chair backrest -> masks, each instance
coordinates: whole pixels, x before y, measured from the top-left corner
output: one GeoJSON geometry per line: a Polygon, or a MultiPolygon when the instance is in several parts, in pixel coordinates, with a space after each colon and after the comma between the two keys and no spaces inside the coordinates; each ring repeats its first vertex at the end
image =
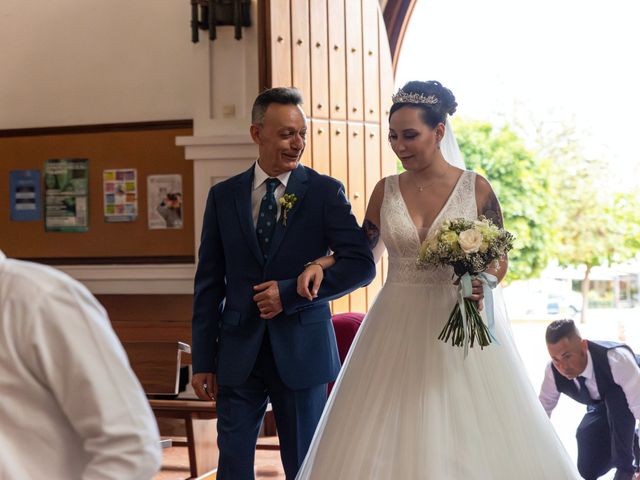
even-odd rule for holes
{"type": "MultiPolygon", "coordinates": [[[[342,313],[331,316],[337,342],[339,356],[341,363],[344,363],[352,343],[365,316],[363,313],[351,312],[346,313],[342,313]]],[[[330,393],[334,383],[330,383],[328,387],[328,393],[330,393]]]]}
{"type": "Polygon", "coordinates": [[[190,353],[190,346],[182,342],[131,341],[126,341],[122,343],[128,356],[131,367],[141,383],[146,395],[177,395],[179,391],[179,377],[182,353],[190,353]]]}
{"type": "Polygon", "coordinates": [[[344,362],[353,341],[364,318],[365,314],[354,312],[350,312],[346,313],[341,313],[332,316],[332,321],[336,337],[340,359],[341,362],[344,362]]]}

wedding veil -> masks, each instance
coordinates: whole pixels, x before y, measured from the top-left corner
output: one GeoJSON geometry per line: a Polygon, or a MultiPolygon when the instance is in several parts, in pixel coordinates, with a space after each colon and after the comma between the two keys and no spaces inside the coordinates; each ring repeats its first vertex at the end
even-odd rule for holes
{"type": "Polygon", "coordinates": [[[460,150],[454,133],[453,128],[448,116],[447,117],[445,127],[445,134],[440,144],[440,149],[443,156],[448,163],[464,170],[466,169],[465,163],[460,150]]]}

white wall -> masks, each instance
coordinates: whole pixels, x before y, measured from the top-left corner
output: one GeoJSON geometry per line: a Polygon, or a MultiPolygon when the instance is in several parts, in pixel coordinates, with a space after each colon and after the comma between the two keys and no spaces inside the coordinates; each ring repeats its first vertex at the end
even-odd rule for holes
{"type": "Polygon", "coordinates": [[[146,121],[194,118],[195,135],[247,133],[251,104],[258,90],[257,16],[257,1],[252,2],[252,27],[244,28],[241,41],[233,39],[233,27],[218,27],[218,40],[209,42],[206,31],[200,31],[200,44],[190,43],[190,3],[186,0],[55,0],[47,2],[29,2],[22,0],[0,0],[0,129],[146,121]]]}
{"type": "Polygon", "coordinates": [[[57,0],[41,2],[30,2],[22,0],[1,0],[0,6],[0,129],[193,118],[195,73],[199,50],[206,50],[206,40],[196,46],[190,42],[190,15],[190,2],[173,0],[57,0]]]}
{"type": "MultiPolygon", "coordinates": [[[[191,43],[190,19],[190,3],[186,0],[55,0],[39,2],[20,0],[0,0],[0,129],[26,128],[181,119],[194,119],[194,137],[181,137],[180,145],[206,151],[203,158],[198,152],[184,161],[194,161],[194,184],[196,220],[196,239],[200,238],[201,219],[208,189],[214,180],[232,175],[246,168],[255,158],[255,149],[248,134],[251,105],[258,91],[257,0],[252,1],[252,27],[243,28],[241,41],[233,39],[233,27],[219,27],[216,41],[210,42],[206,31],[200,30],[200,44],[191,43]],[[215,159],[223,162],[209,162],[209,149],[213,149],[215,159]]],[[[130,265],[114,268],[99,266],[78,268],[62,266],[97,293],[157,293],[191,291],[192,266],[185,265],[163,270],[153,266],[130,265]],[[159,280],[152,285],[148,278],[159,280]]]]}

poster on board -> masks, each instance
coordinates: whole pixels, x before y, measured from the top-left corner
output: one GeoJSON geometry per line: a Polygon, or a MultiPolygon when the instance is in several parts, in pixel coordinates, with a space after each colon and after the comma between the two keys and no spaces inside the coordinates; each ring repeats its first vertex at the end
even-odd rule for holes
{"type": "Polygon", "coordinates": [[[148,229],[179,229],[183,228],[182,187],[182,175],[178,174],[168,174],[166,175],[151,175],[147,177],[148,206],[148,229]]]}
{"type": "Polygon", "coordinates": [[[45,231],[80,232],[88,231],[88,159],[74,158],[72,159],[51,159],[45,161],[44,179],[45,191],[45,231]]]}
{"type": "Polygon", "coordinates": [[[38,170],[14,170],[10,172],[10,219],[13,221],[35,221],[41,219],[41,188],[40,184],[41,172],[38,170]]]}
{"type": "Polygon", "coordinates": [[[108,169],[103,171],[103,189],[104,217],[106,222],[132,222],[136,220],[138,212],[137,173],[136,169],[108,169]]]}

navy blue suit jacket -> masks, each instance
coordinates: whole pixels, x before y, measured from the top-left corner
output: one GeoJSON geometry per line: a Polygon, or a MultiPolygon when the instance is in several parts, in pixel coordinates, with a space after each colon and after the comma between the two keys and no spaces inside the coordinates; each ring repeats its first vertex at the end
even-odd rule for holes
{"type": "Polygon", "coordinates": [[[375,275],[375,265],[365,236],[352,213],[341,183],[330,177],[322,175],[300,164],[291,174],[285,192],[296,194],[297,200],[288,213],[286,227],[280,218],[273,236],[268,259],[264,259],[258,244],[252,216],[251,197],[254,167],[211,188],[206,205],[195,283],[194,310],[192,324],[193,372],[215,372],[219,385],[238,386],[247,379],[255,363],[264,335],[268,334],[277,368],[283,382],[291,389],[300,389],[332,381],[336,378],[340,365],[328,302],[369,283],[375,275]],[[336,264],[327,270],[317,298],[310,302],[296,293],[297,278],[306,263],[327,254],[329,249],[335,253],[336,264]],[[253,297],[255,293],[252,287],[267,280],[277,280],[284,311],[270,320],[261,319],[253,297]]]}

